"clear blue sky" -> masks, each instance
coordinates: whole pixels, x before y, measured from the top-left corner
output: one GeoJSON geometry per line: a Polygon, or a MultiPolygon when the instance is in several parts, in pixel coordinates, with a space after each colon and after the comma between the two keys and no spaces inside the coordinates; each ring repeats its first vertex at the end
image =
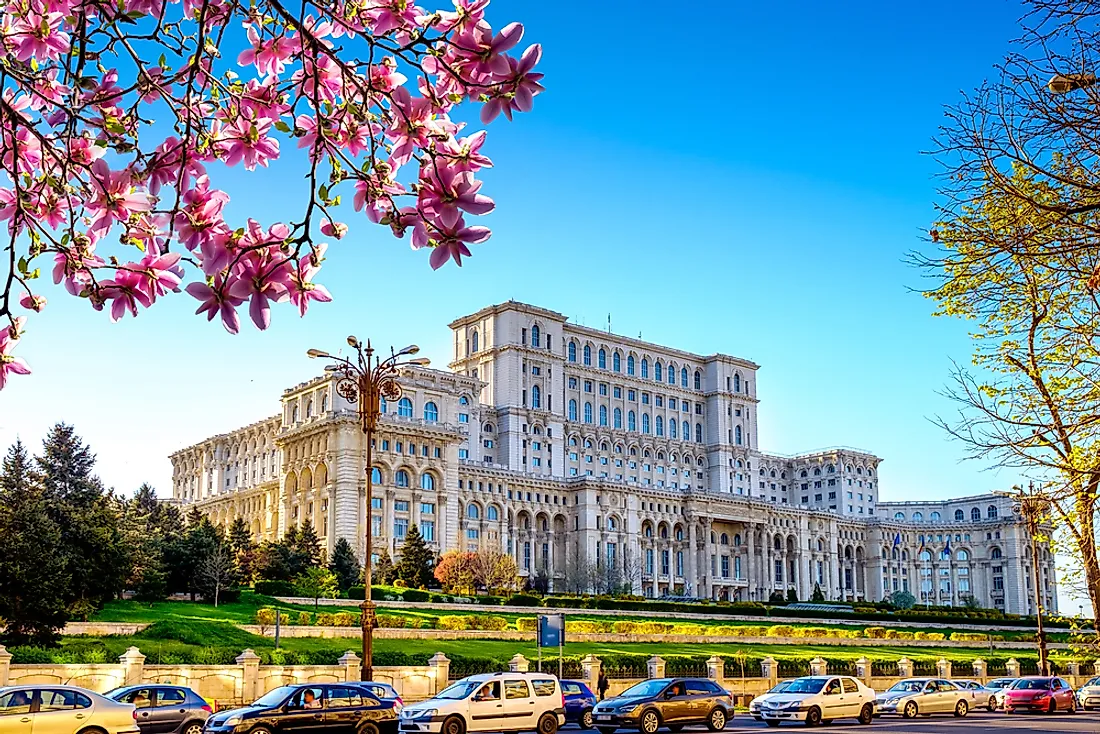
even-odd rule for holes
{"type": "MultiPolygon", "coordinates": [[[[867,449],[882,457],[882,498],[892,500],[945,497],[1008,487],[1017,477],[984,471],[927,419],[953,407],[936,393],[947,382],[951,359],[967,361],[971,350],[965,324],[930,317],[930,303],[911,292],[922,276],[902,261],[933,217],[936,163],[924,154],[943,119],[942,107],[987,77],[1016,33],[1020,7],[1014,2],[787,3],[780,13],[764,4],[738,3],[715,9],[647,1],[578,3],[575,17],[558,4],[494,0],[489,15],[495,26],[521,19],[529,41],[542,42],[546,91],[530,115],[492,125],[486,149],[497,165],[484,178],[498,209],[484,220],[495,233],[461,269],[430,270],[427,257],[347,209],[351,238],[332,246],[323,279],[337,299],[299,320],[291,307],[277,309],[268,333],[247,327],[238,338],[190,314],[197,304],[184,294],[119,325],[52,287],[47,313],[33,320],[21,351],[36,372],[0,393],[0,445],[19,437],[36,446],[53,421],[72,422],[94,447],[104,481],[129,494],[144,480],[170,492],[170,451],[277,412],[280,390],[315,374],[307,347],[337,348],[349,332],[398,345],[414,341],[440,366],[449,360],[448,320],[509,297],[546,306],[591,325],[604,325],[610,311],[615,331],[701,353],[727,352],[759,362],[760,441],[765,450],[795,452],[839,443],[867,449]]],[[[265,174],[230,173],[231,215],[271,222],[300,211],[302,160],[294,154],[265,174]]]]}

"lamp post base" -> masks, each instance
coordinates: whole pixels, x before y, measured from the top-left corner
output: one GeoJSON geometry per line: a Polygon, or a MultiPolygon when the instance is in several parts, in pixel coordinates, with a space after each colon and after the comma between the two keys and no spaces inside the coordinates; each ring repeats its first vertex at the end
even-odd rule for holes
{"type": "Polygon", "coordinates": [[[373,680],[373,630],[376,626],[375,604],[368,598],[360,605],[361,613],[363,651],[361,669],[361,681],[367,681],[373,680]]]}

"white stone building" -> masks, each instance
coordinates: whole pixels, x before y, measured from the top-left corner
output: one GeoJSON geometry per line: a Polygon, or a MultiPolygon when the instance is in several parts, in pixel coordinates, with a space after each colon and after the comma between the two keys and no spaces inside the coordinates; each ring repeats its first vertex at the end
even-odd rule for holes
{"type": "MultiPolygon", "coordinates": [[[[878,456],[845,447],[792,456],[763,453],[757,443],[757,364],[724,354],[702,356],[570,323],[558,312],[510,301],[452,321],[453,351],[450,371],[411,367],[402,372],[403,398],[386,408],[375,446],[374,489],[366,509],[364,440],[353,407],[337,394],[328,373],[284,391],[281,413],[173,453],[173,499],[198,506],[220,524],[243,515],[257,539],[276,539],[292,526],[311,520],[328,549],[342,536],[362,550],[368,519],[376,547],[398,554],[407,529],[414,523],[438,549],[496,547],[514,555],[522,574],[544,576],[555,590],[624,583],[649,596],[678,593],[715,599],[763,600],[776,590],[808,599],[817,585],[829,599],[877,600],[900,589],[932,604],[962,604],[967,596],[1007,612],[1033,612],[1030,543],[1008,499],[990,494],[937,502],[879,503],[878,456]]],[[[1044,606],[1056,610],[1054,558],[1045,546],[1039,549],[1044,606]]]]}

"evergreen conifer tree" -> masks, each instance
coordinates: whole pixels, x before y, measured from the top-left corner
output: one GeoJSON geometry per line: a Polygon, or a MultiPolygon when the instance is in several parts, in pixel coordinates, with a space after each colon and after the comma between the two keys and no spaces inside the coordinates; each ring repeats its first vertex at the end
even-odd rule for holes
{"type": "Polygon", "coordinates": [[[340,591],[346,594],[349,589],[360,581],[361,573],[361,566],[350,543],[345,538],[340,537],[335,544],[329,568],[337,578],[340,591]]]}
{"type": "Polygon", "coordinates": [[[372,569],[372,584],[377,584],[386,585],[391,584],[395,576],[395,569],[390,556],[387,550],[382,549],[378,556],[378,560],[374,565],[372,569]]]}
{"type": "Polygon", "coordinates": [[[406,536],[401,549],[401,558],[397,565],[395,573],[396,577],[402,580],[410,587],[414,588],[427,587],[433,578],[434,566],[433,560],[434,554],[428,546],[415,523],[409,530],[406,536]]]}

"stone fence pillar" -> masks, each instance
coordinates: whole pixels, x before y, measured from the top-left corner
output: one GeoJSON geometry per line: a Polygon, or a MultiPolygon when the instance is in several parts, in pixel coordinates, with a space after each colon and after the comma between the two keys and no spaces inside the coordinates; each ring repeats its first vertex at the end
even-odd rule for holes
{"type": "Polygon", "coordinates": [[[1093,668],[1094,666],[1094,675],[1100,675],[1100,659],[1099,659],[1094,662],[1093,668]]]}
{"type": "Polygon", "coordinates": [[[952,676],[952,666],[951,662],[942,657],[936,664],[937,674],[940,678],[950,679],[952,676]]]}
{"type": "Polygon", "coordinates": [[[769,688],[776,685],[778,677],[778,665],[776,660],[770,656],[761,659],[761,677],[768,680],[769,688]]]}
{"type": "Polygon", "coordinates": [[[815,656],[809,663],[810,669],[810,675],[815,676],[821,676],[826,675],[827,669],[827,662],[819,656],[815,656]]]}
{"type": "Polygon", "coordinates": [[[251,649],[245,649],[234,661],[243,669],[241,697],[245,703],[250,703],[258,698],[263,692],[259,690],[259,666],[262,659],[251,649]]]}
{"type": "Polygon", "coordinates": [[[647,674],[649,679],[660,678],[664,678],[665,676],[666,662],[660,656],[654,656],[647,661],[647,674]]]}
{"type": "Polygon", "coordinates": [[[871,662],[864,655],[855,661],[856,673],[856,677],[860,679],[863,683],[869,686],[872,675],[872,669],[871,662]]]}
{"type": "Polygon", "coordinates": [[[521,654],[517,653],[509,662],[509,672],[529,672],[529,661],[521,654]]]}
{"type": "Polygon", "coordinates": [[[1020,677],[1020,663],[1014,658],[1010,658],[1006,663],[1006,675],[1009,677],[1020,677]]]}
{"type": "Polygon", "coordinates": [[[144,662],[146,658],[137,647],[131,646],[119,657],[119,661],[122,665],[124,669],[124,685],[136,685],[142,683],[144,662]]]}
{"type": "Polygon", "coordinates": [[[449,674],[450,660],[442,652],[438,652],[427,662],[434,672],[433,691],[433,695],[446,688],[449,683],[449,674]]]}
{"type": "Polygon", "coordinates": [[[10,669],[12,654],[8,652],[4,646],[0,644],[0,688],[9,685],[10,679],[10,669]]]}
{"type": "Polygon", "coordinates": [[[1080,664],[1077,662],[1068,662],[1067,665],[1067,673],[1068,675],[1076,677],[1080,675],[1080,664]]]}
{"type": "Polygon", "coordinates": [[[602,660],[589,653],[581,662],[584,679],[589,688],[599,696],[598,683],[602,667],[602,660]]]}
{"type": "Polygon", "coordinates": [[[984,679],[987,677],[987,662],[979,658],[973,661],[972,662],[973,674],[975,678],[984,679]]]}
{"type": "Polygon", "coordinates": [[[349,650],[345,652],[338,662],[344,669],[344,680],[349,682],[360,680],[362,675],[361,660],[354,652],[349,650]]]}
{"type": "Polygon", "coordinates": [[[901,678],[909,678],[913,676],[913,663],[907,658],[903,658],[898,661],[898,673],[901,678]]]}
{"type": "Polygon", "coordinates": [[[725,660],[717,655],[710,657],[707,661],[707,676],[710,680],[714,681],[720,686],[724,687],[725,671],[725,660]]]}

